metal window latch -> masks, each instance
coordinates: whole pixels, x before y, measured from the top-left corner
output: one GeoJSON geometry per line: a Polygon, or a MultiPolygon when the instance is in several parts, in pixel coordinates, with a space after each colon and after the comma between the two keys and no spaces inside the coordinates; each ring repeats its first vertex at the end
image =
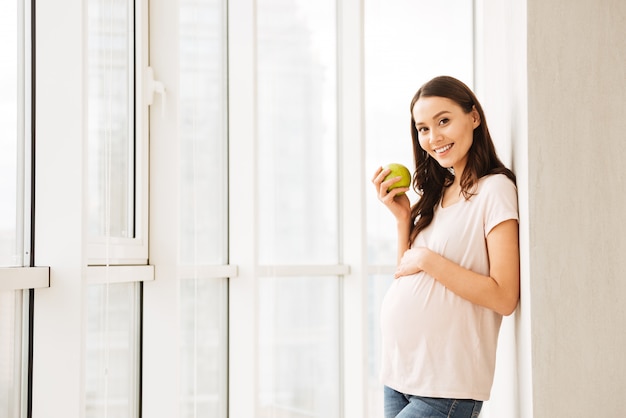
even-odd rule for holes
{"type": "Polygon", "coordinates": [[[160,95],[162,104],[161,109],[161,113],[163,117],[165,113],[166,97],[166,91],[163,83],[159,81],[154,78],[154,72],[152,68],[148,66],[146,69],[146,73],[145,77],[146,81],[146,95],[145,99],[148,106],[151,106],[154,102],[154,97],[156,94],[160,95]]]}

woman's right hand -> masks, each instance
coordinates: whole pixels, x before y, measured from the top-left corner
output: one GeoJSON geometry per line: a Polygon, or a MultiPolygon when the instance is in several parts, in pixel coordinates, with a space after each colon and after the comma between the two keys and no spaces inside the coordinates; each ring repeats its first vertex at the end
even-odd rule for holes
{"type": "Polygon", "coordinates": [[[410,189],[407,187],[400,187],[389,190],[389,187],[399,181],[402,177],[396,177],[385,180],[385,177],[392,171],[389,169],[384,169],[380,166],[376,171],[371,180],[375,187],[377,192],[378,199],[389,209],[399,222],[405,222],[410,220],[411,213],[410,202],[406,192],[410,189]]]}

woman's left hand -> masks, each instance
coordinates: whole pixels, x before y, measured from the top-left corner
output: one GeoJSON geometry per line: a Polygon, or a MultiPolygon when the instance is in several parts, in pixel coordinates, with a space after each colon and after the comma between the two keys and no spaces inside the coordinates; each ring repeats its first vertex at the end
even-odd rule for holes
{"type": "Polygon", "coordinates": [[[426,259],[434,254],[432,251],[425,247],[415,247],[407,250],[403,255],[396,269],[394,276],[396,278],[417,273],[424,270],[424,267],[426,263],[426,259]]]}

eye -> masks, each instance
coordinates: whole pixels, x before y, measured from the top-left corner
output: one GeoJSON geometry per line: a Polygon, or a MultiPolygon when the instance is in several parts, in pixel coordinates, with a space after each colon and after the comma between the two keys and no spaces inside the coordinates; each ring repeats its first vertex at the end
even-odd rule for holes
{"type": "Polygon", "coordinates": [[[428,130],[428,128],[426,127],[420,127],[417,129],[418,133],[423,134],[427,132],[428,130]]]}
{"type": "Polygon", "coordinates": [[[449,121],[449,119],[447,118],[443,118],[439,121],[439,125],[444,125],[448,123],[449,121]]]}

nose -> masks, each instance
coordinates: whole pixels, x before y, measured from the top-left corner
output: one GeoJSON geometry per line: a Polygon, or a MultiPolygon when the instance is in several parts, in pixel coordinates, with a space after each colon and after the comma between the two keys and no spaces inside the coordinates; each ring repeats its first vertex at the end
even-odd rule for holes
{"type": "Polygon", "coordinates": [[[443,137],[440,131],[436,128],[432,128],[430,131],[430,134],[429,141],[431,144],[440,142],[443,138],[443,137]]]}

